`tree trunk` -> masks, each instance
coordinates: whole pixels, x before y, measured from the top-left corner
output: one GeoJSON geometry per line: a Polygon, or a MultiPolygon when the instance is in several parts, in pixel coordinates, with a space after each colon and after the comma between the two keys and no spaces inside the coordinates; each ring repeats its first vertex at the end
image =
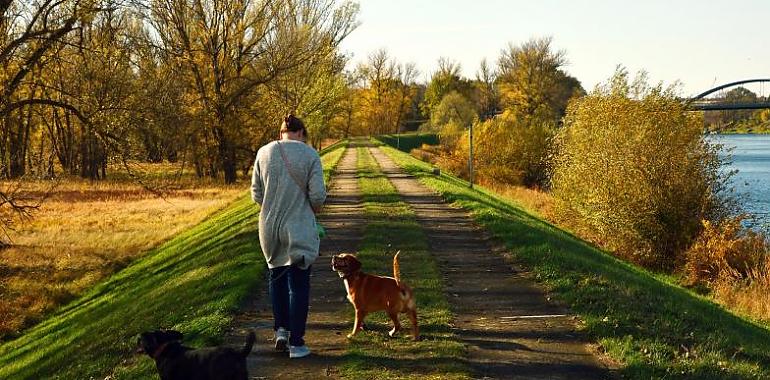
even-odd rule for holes
{"type": "MultiPolygon", "coordinates": [[[[19,116],[12,125],[12,130],[9,148],[9,172],[10,178],[18,178],[24,176],[26,173],[26,155],[29,138],[29,128],[30,119],[29,115],[26,119],[20,114],[19,116]]],[[[30,107],[27,107],[29,113],[31,112],[30,107]]]]}

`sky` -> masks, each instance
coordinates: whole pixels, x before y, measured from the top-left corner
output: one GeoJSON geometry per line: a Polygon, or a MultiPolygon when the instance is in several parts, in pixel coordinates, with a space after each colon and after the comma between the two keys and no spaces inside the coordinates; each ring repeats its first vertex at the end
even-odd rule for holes
{"type": "MultiPolygon", "coordinates": [[[[360,0],[359,27],[341,43],[342,51],[351,56],[348,68],[352,68],[373,52],[382,48],[400,62],[414,62],[421,73],[418,79],[427,83],[441,56],[460,62],[465,76],[473,78],[482,58],[494,63],[508,43],[519,44],[532,38],[553,37],[553,48],[565,51],[568,65],[563,69],[579,80],[588,91],[608,79],[619,65],[624,65],[632,74],[643,69],[655,83],[661,81],[666,85],[682,81],[681,95],[694,95],[719,85],[742,79],[770,78],[770,0],[633,0],[528,0],[360,0]]],[[[770,84],[747,86],[753,91],[766,96],[770,94],[770,84]]]]}

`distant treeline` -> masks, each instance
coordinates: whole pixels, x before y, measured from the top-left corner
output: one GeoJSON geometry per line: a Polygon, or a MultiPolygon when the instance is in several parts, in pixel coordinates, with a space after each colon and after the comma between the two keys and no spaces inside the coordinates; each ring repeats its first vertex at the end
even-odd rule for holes
{"type": "MultiPolygon", "coordinates": [[[[765,133],[770,132],[770,109],[764,109],[762,110],[730,110],[705,112],[705,117],[706,127],[709,131],[716,132],[749,133],[765,133]]],[[[766,96],[759,96],[755,93],[743,87],[736,87],[716,99],[728,103],[747,103],[768,102],[770,99],[766,96]]]]}

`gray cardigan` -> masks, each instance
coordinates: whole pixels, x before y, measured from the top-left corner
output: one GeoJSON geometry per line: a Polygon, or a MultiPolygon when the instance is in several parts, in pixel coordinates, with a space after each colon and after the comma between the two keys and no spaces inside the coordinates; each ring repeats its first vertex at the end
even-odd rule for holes
{"type": "Polygon", "coordinates": [[[318,153],[312,148],[301,141],[289,140],[280,140],[294,176],[306,187],[302,190],[289,173],[289,169],[283,159],[277,142],[272,142],[260,148],[257,154],[254,166],[251,191],[252,199],[261,206],[259,221],[259,237],[261,247],[269,268],[273,268],[295,264],[306,270],[318,257],[320,241],[318,235],[315,216],[311,206],[318,208],[322,206],[326,198],[326,191],[323,179],[323,170],[318,153]]]}

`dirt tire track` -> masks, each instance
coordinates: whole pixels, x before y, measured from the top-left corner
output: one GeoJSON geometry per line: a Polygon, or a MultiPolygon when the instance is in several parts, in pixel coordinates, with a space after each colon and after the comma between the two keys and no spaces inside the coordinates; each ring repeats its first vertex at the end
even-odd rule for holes
{"type": "Polygon", "coordinates": [[[388,178],[415,213],[428,238],[431,253],[436,259],[443,274],[448,298],[456,318],[453,328],[456,335],[468,348],[468,362],[477,377],[500,379],[596,379],[613,378],[612,373],[591,350],[588,344],[576,331],[576,318],[566,310],[548,301],[545,294],[522,272],[505,260],[501,254],[493,252],[488,235],[475,224],[469,214],[461,209],[451,207],[438,195],[407,174],[377,147],[369,149],[388,178]]]}

